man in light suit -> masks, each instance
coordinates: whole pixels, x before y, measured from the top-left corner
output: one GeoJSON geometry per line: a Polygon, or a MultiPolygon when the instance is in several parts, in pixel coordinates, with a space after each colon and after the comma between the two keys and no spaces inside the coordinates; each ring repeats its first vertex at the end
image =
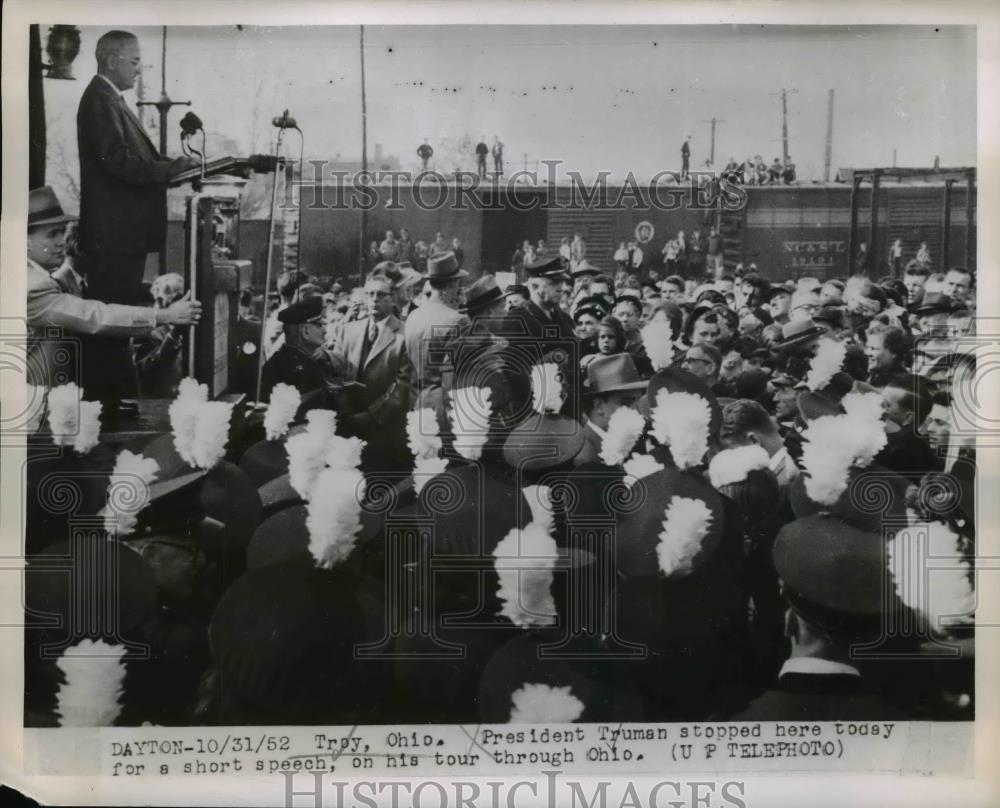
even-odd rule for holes
{"type": "MultiPolygon", "coordinates": [[[[143,301],[142,283],[147,254],[163,249],[166,226],[166,186],[171,175],[193,164],[191,158],[168,159],[160,155],[120,93],[133,87],[142,64],[139,43],[133,33],[111,30],[98,40],[96,51],[98,72],[83,93],[77,112],[77,125],[81,187],[80,239],[91,297],[105,302],[135,305],[143,301]]],[[[124,380],[133,376],[127,342],[121,339],[96,339],[85,372],[89,397],[104,400],[107,416],[121,409],[121,394],[129,392],[124,380]]]]}
{"type": "Polygon", "coordinates": [[[414,391],[413,408],[426,406],[435,408],[443,418],[444,410],[443,395],[451,389],[454,370],[454,355],[460,335],[469,329],[470,319],[458,310],[465,299],[461,281],[470,273],[461,269],[453,253],[445,252],[429,257],[425,274],[430,294],[407,318],[405,325],[406,352],[413,366],[414,391]]]}
{"type": "Polygon", "coordinates": [[[366,281],[364,291],[368,313],[368,317],[344,324],[332,354],[334,368],[349,383],[339,397],[339,423],[349,432],[367,441],[369,448],[366,466],[374,471],[399,466],[409,469],[410,458],[406,440],[406,414],[409,410],[412,367],[406,352],[403,323],[394,314],[394,283],[387,274],[373,273],[366,281]]]}
{"type": "Polygon", "coordinates": [[[74,218],[65,214],[54,192],[48,186],[30,191],[27,227],[27,295],[26,314],[29,333],[27,379],[30,384],[50,386],[76,380],[75,367],[71,366],[72,354],[58,349],[65,346],[64,336],[103,335],[125,338],[148,335],[158,324],[191,325],[200,319],[201,303],[183,299],[164,309],[103,303],[99,301],[82,299],[76,286],[62,285],[52,274],[63,262],[66,225],[74,218]]]}

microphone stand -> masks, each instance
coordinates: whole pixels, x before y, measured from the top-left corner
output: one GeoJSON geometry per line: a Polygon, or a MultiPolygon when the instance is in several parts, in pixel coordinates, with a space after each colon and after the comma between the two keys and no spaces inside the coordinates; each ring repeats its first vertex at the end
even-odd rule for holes
{"type": "Polygon", "coordinates": [[[261,403],[261,396],[262,374],[265,360],[264,353],[266,330],[269,315],[268,306],[272,274],[275,209],[277,197],[278,177],[280,163],[278,157],[285,128],[279,125],[274,154],[275,170],[271,196],[269,228],[267,249],[263,307],[261,321],[255,394],[255,405],[259,407],[261,403]]]}

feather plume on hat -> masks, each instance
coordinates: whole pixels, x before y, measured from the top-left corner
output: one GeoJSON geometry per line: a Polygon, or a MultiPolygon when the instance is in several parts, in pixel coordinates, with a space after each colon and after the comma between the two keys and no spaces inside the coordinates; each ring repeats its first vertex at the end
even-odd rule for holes
{"type": "Polygon", "coordinates": [[[450,400],[448,415],[455,438],[455,450],[467,459],[476,460],[480,458],[489,433],[489,423],[492,412],[491,401],[491,390],[487,387],[467,387],[452,390],[449,394],[450,400]]]}
{"type": "Polygon", "coordinates": [[[440,429],[436,413],[432,408],[421,408],[407,413],[407,437],[409,447],[414,456],[415,461],[413,474],[414,490],[418,496],[429,479],[446,470],[448,459],[438,456],[443,444],[440,435],[440,429]]]}
{"type": "Polygon", "coordinates": [[[168,411],[174,442],[174,446],[179,456],[189,465],[194,466],[195,462],[193,452],[200,405],[208,401],[208,390],[207,385],[199,383],[191,377],[186,377],[180,381],[177,396],[170,406],[168,411]]]}
{"type": "Polygon", "coordinates": [[[313,485],[321,471],[325,468],[328,445],[336,430],[336,415],[333,411],[314,409],[306,414],[307,422],[305,430],[289,438],[286,443],[286,450],[289,460],[289,483],[304,501],[309,501],[313,485]]]}
{"type": "Polygon", "coordinates": [[[721,451],[713,457],[709,465],[709,476],[712,486],[717,489],[723,486],[741,482],[746,479],[748,474],[752,471],[768,467],[770,458],[766,450],[758,445],[751,444],[721,451]]]}
{"type": "Polygon", "coordinates": [[[199,404],[192,448],[192,456],[195,466],[202,469],[211,469],[224,458],[229,436],[230,421],[233,411],[233,404],[221,401],[210,401],[199,404]]]}
{"type": "Polygon", "coordinates": [[[48,422],[55,445],[72,447],[77,454],[87,454],[98,444],[100,435],[100,416],[102,408],[102,403],[82,400],[82,391],[74,382],[52,388],[48,395],[48,422]]]}
{"type": "Polygon", "coordinates": [[[502,603],[501,614],[511,620],[514,625],[524,628],[553,625],[556,620],[556,609],[551,590],[553,579],[553,569],[558,556],[558,547],[543,524],[532,522],[522,529],[514,528],[499,542],[493,552],[495,560],[494,566],[499,579],[498,597],[502,603]]]}
{"type": "Polygon", "coordinates": [[[105,530],[120,538],[132,534],[137,524],[138,514],[148,505],[150,494],[149,485],[155,478],[159,470],[159,465],[155,460],[135,454],[128,450],[122,450],[117,457],[108,485],[107,504],[104,510],[105,530]]]}
{"type": "Polygon", "coordinates": [[[855,458],[855,449],[845,430],[845,421],[842,415],[819,417],[810,422],[802,434],[803,442],[801,462],[805,472],[804,481],[806,492],[812,500],[822,505],[833,505],[846,490],[849,482],[848,474],[855,458]]]}
{"type": "Polygon", "coordinates": [[[440,429],[436,413],[432,408],[421,408],[407,412],[407,439],[410,450],[416,459],[437,457],[442,447],[442,441],[440,437],[440,429]]]}
{"type": "Polygon", "coordinates": [[[554,526],[554,514],[550,486],[544,485],[531,485],[521,488],[531,511],[532,517],[531,522],[538,524],[545,528],[550,533],[554,526]]]}
{"type": "Polygon", "coordinates": [[[897,532],[888,545],[888,562],[897,595],[904,604],[925,618],[933,631],[946,631],[949,625],[971,623],[976,603],[971,564],[961,554],[958,535],[944,522],[916,523],[897,532]]]}
{"type": "Polygon", "coordinates": [[[571,723],[577,721],[583,714],[585,706],[573,693],[571,686],[557,687],[534,683],[526,683],[512,694],[512,707],[509,724],[534,724],[571,723]]]}
{"type": "Polygon", "coordinates": [[[547,362],[534,365],[531,370],[532,407],[538,414],[554,414],[559,412],[563,404],[564,390],[558,364],[547,362]]]}
{"type": "Polygon", "coordinates": [[[55,663],[65,678],[65,683],[61,684],[56,695],[56,711],[60,717],[60,727],[101,727],[113,725],[121,711],[120,699],[123,693],[126,668],[123,658],[127,650],[122,646],[86,639],[66,649],[55,663]]]}
{"type": "Polygon", "coordinates": [[[665,469],[664,465],[655,460],[655,458],[647,454],[633,454],[624,464],[625,477],[623,481],[626,487],[630,489],[636,482],[656,472],[665,469]]]}
{"type": "Polygon", "coordinates": [[[820,341],[805,378],[805,382],[810,391],[818,392],[823,389],[841,369],[847,353],[847,347],[846,343],[827,338],[820,341]]]}
{"type": "Polygon", "coordinates": [[[334,434],[330,436],[326,444],[327,448],[325,459],[326,466],[332,468],[358,468],[362,462],[362,453],[367,444],[362,439],[355,437],[345,437],[334,434]]]}
{"type": "Polygon", "coordinates": [[[679,469],[684,470],[701,465],[708,450],[711,410],[709,403],[700,395],[684,392],[671,392],[665,388],[657,392],[657,401],[653,413],[653,426],[652,433],[658,442],[669,447],[671,456],[679,469]]]}
{"type": "Polygon", "coordinates": [[[658,371],[671,365],[674,361],[673,332],[669,323],[662,320],[653,320],[645,325],[640,332],[643,347],[652,364],[654,371],[658,371]]]}
{"type": "Polygon", "coordinates": [[[882,397],[876,393],[849,393],[844,398],[843,405],[846,411],[842,414],[822,416],[811,421],[802,434],[803,440],[802,466],[806,473],[805,482],[806,493],[814,501],[822,505],[833,505],[846,490],[849,483],[849,473],[852,468],[864,468],[870,465],[887,443],[883,419],[882,397]]]}
{"type": "Polygon", "coordinates": [[[854,466],[865,468],[871,464],[880,451],[887,445],[888,439],[884,423],[884,406],[882,396],[876,392],[866,393],[852,392],[845,395],[841,402],[846,414],[848,433],[855,446],[854,466]]]}
{"type": "Polygon", "coordinates": [[[277,440],[285,436],[301,404],[301,393],[295,386],[282,383],[277,383],[271,391],[269,406],[266,411],[263,423],[267,440],[277,440]]]}
{"type": "Polygon", "coordinates": [[[692,571],[694,559],[702,548],[702,544],[711,527],[712,513],[703,500],[673,496],[665,512],[662,531],[659,535],[660,540],[657,546],[657,555],[660,569],[666,576],[683,575],[692,571]]]}
{"type": "Polygon", "coordinates": [[[326,468],[320,472],[313,486],[312,496],[309,502],[306,523],[310,538],[309,550],[318,567],[329,569],[346,558],[351,553],[361,526],[360,514],[366,487],[365,478],[358,469],[342,468],[326,468]]]}
{"type": "Polygon", "coordinates": [[[606,432],[602,440],[600,455],[602,462],[609,466],[621,465],[641,435],[645,427],[645,420],[639,412],[629,407],[621,406],[611,415],[606,432]]]}

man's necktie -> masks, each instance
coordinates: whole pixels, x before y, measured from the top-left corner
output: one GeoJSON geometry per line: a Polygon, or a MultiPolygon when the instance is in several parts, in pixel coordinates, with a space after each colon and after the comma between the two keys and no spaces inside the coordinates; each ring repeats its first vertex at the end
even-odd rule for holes
{"type": "Polygon", "coordinates": [[[376,341],[378,334],[378,324],[373,319],[369,319],[368,326],[363,347],[361,359],[361,366],[363,367],[376,341]]]}

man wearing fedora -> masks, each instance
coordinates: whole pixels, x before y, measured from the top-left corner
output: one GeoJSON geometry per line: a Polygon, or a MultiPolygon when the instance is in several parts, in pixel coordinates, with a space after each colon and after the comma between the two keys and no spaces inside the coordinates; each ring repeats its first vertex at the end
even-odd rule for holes
{"type": "Polygon", "coordinates": [[[27,376],[31,384],[50,386],[75,380],[77,370],[55,360],[66,352],[55,350],[62,341],[49,338],[47,329],[62,329],[69,335],[92,335],[113,336],[125,339],[134,336],[147,336],[158,324],[191,325],[200,319],[201,303],[185,299],[177,301],[165,309],[104,303],[97,300],[85,300],[63,286],[51,275],[63,263],[66,226],[75,218],[65,214],[53,190],[47,186],[30,191],[27,225],[27,299],[26,312],[29,335],[27,376]]]}
{"type": "Polygon", "coordinates": [[[600,463],[601,448],[612,415],[621,407],[636,408],[636,403],[647,387],[647,382],[642,380],[630,355],[626,353],[598,356],[588,364],[586,378],[583,384],[583,407],[586,418],[583,431],[585,442],[583,448],[574,460],[574,467],[589,463],[600,463]]]}
{"type": "Polygon", "coordinates": [[[420,395],[429,388],[440,387],[445,391],[450,390],[454,358],[451,354],[460,334],[468,328],[470,319],[459,311],[463,301],[462,279],[468,276],[468,272],[460,268],[453,253],[445,252],[428,257],[426,277],[429,295],[415,311],[411,312],[405,323],[404,334],[406,350],[413,367],[413,406],[420,406],[420,395]]]}
{"type": "MultiPolygon", "coordinates": [[[[131,32],[115,30],[102,35],[96,46],[97,72],[81,97],[77,115],[81,199],[80,236],[91,297],[105,302],[135,305],[143,301],[143,279],[147,254],[163,249],[166,230],[166,189],[170,176],[195,164],[193,158],[182,157],[172,160],[160,155],[121,93],[132,88],[142,67],[138,39],[131,32]]],[[[134,374],[126,339],[95,339],[85,367],[88,397],[99,397],[105,404],[105,415],[114,415],[119,409],[134,410],[134,405],[122,408],[121,397],[129,392],[126,380],[134,374]]]]}

